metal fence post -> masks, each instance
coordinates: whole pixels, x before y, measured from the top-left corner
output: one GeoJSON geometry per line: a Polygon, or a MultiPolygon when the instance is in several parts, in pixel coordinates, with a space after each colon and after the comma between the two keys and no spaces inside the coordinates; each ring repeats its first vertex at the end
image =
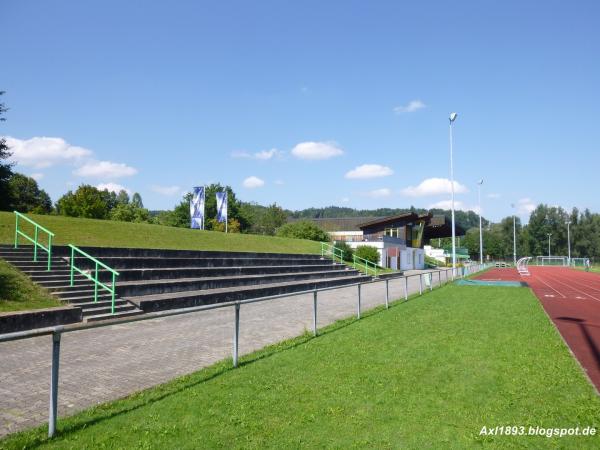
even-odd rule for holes
{"type": "Polygon", "coordinates": [[[405,276],[404,279],[404,295],[405,301],[408,300],[408,277],[405,276]]]}
{"type": "Polygon", "coordinates": [[[386,310],[387,309],[389,309],[389,281],[387,278],[385,281],[386,288],[385,303],[386,310]]]}
{"type": "Polygon", "coordinates": [[[433,276],[432,272],[430,272],[426,275],[429,277],[430,287],[430,291],[434,290],[433,289],[433,276]]]}
{"type": "Polygon", "coordinates": [[[358,289],[357,314],[357,319],[360,319],[361,317],[361,284],[358,284],[358,289]]]}
{"type": "Polygon", "coordinates": [[[422,274],[419,274],[419,295],[422,295],[423,287],[422,278],[422,274]]]}
{"type": "Polygon", "coordinates": [[[441,277],[441,271],[438,271],[438,284],[440,288],[442,286],[441,277]]]}
{"type": "Polygon", "coordinates": [[[54,331],[52,337],[52,361],[51,372],[50,395],[49,415],[48,426],[48,437],[52,438],[55,434],[56,430],[58,399],[58,387],[59,367],[60,355],[61,331],[54,331]]]}
{"type": "Polygon", "coordinates": [[[317,334],[317,290],[314,290],[313,295],[313,334],[316,338],[317,334]]]}
{"type": "Polygon", "coordinates": [[[235,310],[235,322],[234,329],[233,352],[233,367],[238,367],[238,361],[239,339],[239,326],[240,308],[240,304],[236,303],[234,308],[235,310]]]}

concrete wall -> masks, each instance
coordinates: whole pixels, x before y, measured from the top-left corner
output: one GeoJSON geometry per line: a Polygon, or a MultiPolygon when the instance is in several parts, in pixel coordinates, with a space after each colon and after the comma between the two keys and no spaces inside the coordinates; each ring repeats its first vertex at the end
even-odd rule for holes
{"type": "Polygon", "coordinates": [[[82,321],[82,309],[79,307],[69,306],[12,312],[0,313],[0,334],[22,331],[38,328],[42,328],[80,322],[82,321]]]}

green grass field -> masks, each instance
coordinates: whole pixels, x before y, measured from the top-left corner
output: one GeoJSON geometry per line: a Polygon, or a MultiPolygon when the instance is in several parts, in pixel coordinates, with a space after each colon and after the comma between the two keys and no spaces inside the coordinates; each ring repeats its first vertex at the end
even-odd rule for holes
{"type": "MultiPolygon", "coordinates": [[[[78,246],[100,246],[205,250],[288,253],[309,253],[314,254],[320,252],[320,244],[314,241],[247,234],[238,234],[186,229],[156,225],[57,216],[28,214],[27,216],[56,234],[54,244],[66,244],[71,243],[78,246]]],[[[0,212],[0,243],[14,243],[15,218],[13,213],[0,212]]]]}
{"type": "Polygon", "coordinates": [[[103,405],[59,421],[59,436],[48,442],[45,427],[22,433],[0,442],[0,448],[159,448],[420,448],[598,448],[598,437],[480,436],[481,428],[509,425],[550,428],[600,426],[600,400],[531,292],[525,288],[447,286],[410,301],[395,303],[389,311],[375,310],[359,321],[348,320],[334,324],[316,339],[304,336],[247,356],[239,369],[231,369],[228,361],[122,400],[103,405]]]}
{"type": "Polygon", "coordinates": [[[55,307],[61,305],[60,301],[50,296],[48,291],[36,285],[25,275],[0,258],[0,312],[18,311],[23,310],[55,307]]]}

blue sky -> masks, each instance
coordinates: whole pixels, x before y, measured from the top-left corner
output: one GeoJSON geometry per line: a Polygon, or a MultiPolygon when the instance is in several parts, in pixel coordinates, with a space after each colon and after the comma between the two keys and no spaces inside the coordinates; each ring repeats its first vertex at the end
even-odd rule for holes
{"type": "Polygon", "coordinates": [[[0,128],[13,147],[16,170],[36,177],[54,199],[82,183],[140,191],[147,207],[154,209],[172,208],[193,185],[217,182],[231,185],[241,199],[266,204],[274,202],[291,209],[335,205],[365,208],[445,205],[449,199],[448,113],[458,111],[455,127],[455,175],[459,208],[477,207],[477,179],[483,178],[483,214],[495,221],[511,213],[514,202],[522,218],[538,202],[600,211],[600,199],[595,189],[599,163],[600,119],[600,3],[592,1],[475,1],[451,2],[277,1],[238,2],[6,1],[0,4],[2,23],[0,90],[7,91],[2,100],[11,108],[0,128]]]}

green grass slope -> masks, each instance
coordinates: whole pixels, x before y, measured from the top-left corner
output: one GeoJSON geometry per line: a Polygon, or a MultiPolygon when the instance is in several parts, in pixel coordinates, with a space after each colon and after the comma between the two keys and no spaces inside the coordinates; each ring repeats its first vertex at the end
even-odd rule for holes
{"type": "Polygon", "coordinates": [[[35,284],[24,274],[0,258],[0,313],[5,312],[54,307],[62,305],[60,301],[52,297],[48,291],[35,284]]]}
{"type": "MultiPolygon", "coordinates": [[[[320,253],[320,244],[313,241],[266,236],[205,231],[146,224],[141,224],[102,220],[28,214],[28,217],[56,234],[54,244],[72,244],[80,246],[126,247],[202,250],[213,250],[273,253],[320,253]]],[[[0,212],[0,243],[14,243],[15,218],[13,213],[0,212]]]]}
{"type": "Polygon", "coordinates": [[[19,434],[0,442],[0,448],[245,448],[515,448],[598,448],[598,437],[481,436],[482,427],[513,426],[553,428],[600,426],[600,400],[530,291],[525,288],[447,286],[412,300],[394,304],[390,310],[371,313],[359,321],[349,320],[332,325],[317,339],[304,336],[247,356],[239,369],[231,369],[228,361],[119,401],[103,405],[58,422],[59,436],[48,442],[45,427],[19,434]]]}

